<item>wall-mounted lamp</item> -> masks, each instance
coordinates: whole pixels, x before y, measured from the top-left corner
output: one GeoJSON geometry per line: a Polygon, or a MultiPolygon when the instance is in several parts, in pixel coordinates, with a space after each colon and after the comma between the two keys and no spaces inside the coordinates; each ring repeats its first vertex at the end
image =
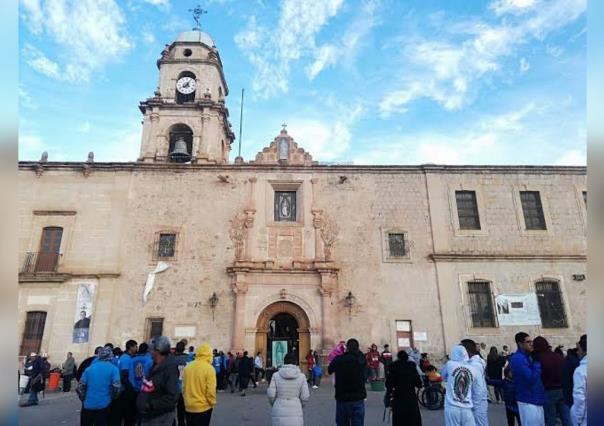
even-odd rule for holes
{"type": "Polygon", "coordinates": [[[208,301],[210,306],[212,310],[212,315],[214,321],[214,315],[215,309],[219,301],[219,299],[215,292],[214,292],[208,301]]]}
{"type": "Polygon", "coordinates": [[[354,295],[353,295],[351,291],[349,291],[347,296],[345,298],[345,302],[349,309],[349,317],[351,314],[352,306],[356,303],[356,299],[354,295]]]}

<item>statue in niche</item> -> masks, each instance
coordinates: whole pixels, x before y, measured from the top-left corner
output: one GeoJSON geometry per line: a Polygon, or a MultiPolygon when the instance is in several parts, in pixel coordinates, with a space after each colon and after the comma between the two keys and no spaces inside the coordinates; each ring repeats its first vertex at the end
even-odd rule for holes
{"type": "Polygon", "coordinates": [[[323,244],[324,257],[325,261],[331,261],[332,251],[333,245],[338,239],[339,229],[336,223],[331,218],[326,215],[325,214],[321,223],[320,233],[323,244]]]}
{"type": "Polygon", "coordinates": [[[279,142],[279,160],[287,160],[288,158],[289,145],[287,140],[283,139],[282,138],[279,142]]]}

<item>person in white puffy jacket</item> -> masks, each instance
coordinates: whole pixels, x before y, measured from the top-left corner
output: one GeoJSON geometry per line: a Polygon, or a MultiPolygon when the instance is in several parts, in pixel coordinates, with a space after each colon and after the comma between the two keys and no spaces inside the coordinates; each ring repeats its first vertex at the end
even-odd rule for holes
{"type": "Polygon", "coordinates": [[[575,370],[573,376],[573,404],[571,408],[571,419],[574,426],[587,426],[587,412],[586,408],[587,390],[587,339],[586,335],[582,335],[578,343],[578,353],[581,358],[580,364],[575,370]]]}
{"type": "Polygon", "coordinates": [[[303,407],[308,400],[310,395],[305,375],[300,370],[298,366],[294,365],[295,361],[295,354],[288,353],[284,358],[284,364],[272,377],[267,393],[269,401],[272,407],[272,426],[304,426],[303,411],[303,407]]]}

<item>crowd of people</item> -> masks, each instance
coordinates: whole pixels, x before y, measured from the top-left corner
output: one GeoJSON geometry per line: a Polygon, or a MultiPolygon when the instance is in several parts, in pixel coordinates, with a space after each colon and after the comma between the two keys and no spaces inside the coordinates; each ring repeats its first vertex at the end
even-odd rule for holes
{"type": "Polygon", "coordinates": [[[553,350],[546,339],[540,336],[533,339],[526,333],[520,332],[515,335],[517,350],[510,354],[506,346],[500,354],[495,346],[491,348],[486,358],[481,353],[485,348],[469,339],[462,340],[460,344],[454,347],[449,360],[442,369],[442,375],[447,384],[445,402],[445,426],[488,426],[488,404],[491,402],[504,401],[508,425],[539,426],[554,426],[559,423],[563,426],[587,426],[586,399],[587,356],[587,335],[581,336],[576,349],[569,349],[565,358],[561,346],[553,350]],[[491,386],[491,397],[486,386],[491,386]]]}
{"type": "MultiPolygon", "coordinates": [[[[494,346],[486,353],[486,346],[466,338],[453,348],[440,373],[425,354],[413,346],[393,357],[387,344],[380,353],[374,343],[363,353],[357,340],[340,341],[327,355],[328,367],[335,389],[337,426],[356,426],[365,424],[366,383],[385,378],[384,405],[392,411],[392,425],[422,425],[416,390],[428,383],[446,382],[444,409],[446,426],[488,426],[488,403],[504,403],[508,425],[539,426],[586,426],[587,336],[583,335],[575,348],[568,350],[565,358],[561,346],[553,350],[544,337],[531,338],[521,331],[515,335],[517,350],[511,353],[505,345],[501,352],[494,346]]],[[[76,391],[82,403],[81,425],[182,425],[193,426],[210,424],[217,393],[227,391],[245,396],[249,383],[256,388],[259,382],[269,382],[267,392],[273,426],[300,426],[304,424],[303,408],[310,397],[309,386],[316,389],[323,373],[318,352],[310,350],[306,358],[306,371],[300,370],[297,353],[287,353],[284,358],[284,364],[277,369],[267,369],[260,351],[253,359],[247,352],[225,354],[204,344],[196,349],[191,345],[185,353],[186,340],[180,341],[172,348],[169,338],[160,336],[145,344],[128,339],[124,351],[110,343],[96,348],[94,354],[77,365],[70,352],[62,364],[63,392],[69,392],[74,377],[77,381],[76,391]]],[[[25,369],[30,378],[28,386],[29,398],[25,405],[36,405],[50,368],[47,356],[33,354],[26,362],[25,369]]]]}

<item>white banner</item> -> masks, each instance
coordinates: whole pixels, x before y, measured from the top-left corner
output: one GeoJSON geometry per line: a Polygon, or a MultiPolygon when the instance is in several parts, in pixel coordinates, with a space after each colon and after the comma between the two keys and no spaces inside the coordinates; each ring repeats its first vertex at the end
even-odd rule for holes
{"type": "Polygon", "coordinates": [[[527,293],[525,294],[505,294],[496,296],[495,299],[497,314],[500,326],[541,325],[541,320],[538,305],[536,293],[527,293]]]}
{"type": "Polygon", "coordinates": [[[75,317],[72,338],[72,343],[87,343],[89,340],[89,332],[91,320],[96,283],[92,282],[79,284],[77,293],[75,317]]]}
{"type": "Polygon", "coordinates": [[[147,281],[146,281],[143,294],[143,304],[146,303],[149,294],[154,286],[155,278],[155,274],[163,272],[169,268],[170,266],[168,263],[160,261],[156,266],[153,271],[151,271],[148,275],[147,281]]]}

